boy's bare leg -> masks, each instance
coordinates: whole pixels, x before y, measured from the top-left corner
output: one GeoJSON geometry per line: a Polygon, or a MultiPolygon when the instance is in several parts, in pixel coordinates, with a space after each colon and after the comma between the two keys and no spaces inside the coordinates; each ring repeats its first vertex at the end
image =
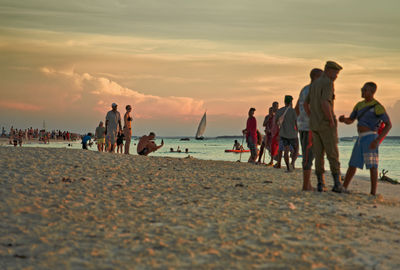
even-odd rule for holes
{"type": "Polygon", "coordinates": [[[345,176],[345,180],[343,184],[343,186],[346,190],[347,189],[350,183],[356,172],[356,167],[350,166],[347,171],[345,176]]]}
{"type": "Polygon", "coordinates": [[[377,168],[371,168],[370,170],[371,186],[371,195],[376,195],[377,187],[378,172],[377,168]]]}

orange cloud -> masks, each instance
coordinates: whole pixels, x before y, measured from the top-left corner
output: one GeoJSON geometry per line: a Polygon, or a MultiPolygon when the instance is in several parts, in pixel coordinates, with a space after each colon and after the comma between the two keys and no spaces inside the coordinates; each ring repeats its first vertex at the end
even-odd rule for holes
{"type": "Polygon", "coordinates": [[[39,111],[43,109],[41,106],[37,106],[37,105],[19,102],[7,101],[3,100],[1,101],[0,102],[0,107],[7,109],[21,111],[29,111],[33,112],[35,111],[39,111]]]}

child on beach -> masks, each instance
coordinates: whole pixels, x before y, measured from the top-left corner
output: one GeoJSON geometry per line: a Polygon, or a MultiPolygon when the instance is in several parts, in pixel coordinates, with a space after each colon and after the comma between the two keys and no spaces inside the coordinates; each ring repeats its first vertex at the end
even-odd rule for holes
{"type": "Polygon", "coordinates": [[[378,172],[378,160],[379,162],[378,150],[379,144],[383,138],[387,135],[392,126],[390,119],[384,108],[374,97],[377,87],[374,82],[366,82],[361,90],[361,95],[364,99],[356,104],[352,112],[348,118],[343,115],[339,116],[339,121],[348,125],[353,123],[356,119],[358,120],[357,129],[359,135],[355,143],[349,163],[349,167],[346,173],[345,180],[343,186],[346,191],[356,171],[356,167],[361,169],[365,166],[370,172],[371,188],[370,195],[376,195],[378,172]],[[377,133],[382,122],[386,125],[385,126],[380,134],[377,133]]]}
{"type": "Polygon", "coordinates": [[[124,143],[123,145],[124,134],[120,131],[118,132],[117,141],[117,153],[121,153],[122,155],[123,151],[123,149],[124,143]]]}
{"type": "Polygon", "coordinates": [[[91,145],[90,141],[91,139],[92,134],[90,133],[87,134],[87,135],[82,138],[82,149],[87,150],[88,150],[87,146],[88,144],[91,145]]]}

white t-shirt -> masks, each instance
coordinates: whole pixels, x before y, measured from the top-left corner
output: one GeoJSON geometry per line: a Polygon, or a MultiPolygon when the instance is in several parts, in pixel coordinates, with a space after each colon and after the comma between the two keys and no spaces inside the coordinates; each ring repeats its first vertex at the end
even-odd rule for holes
{"type": "Polygon", "coordinates": [[[309,118],[303,106],[310,89],[310,85],[306,85],[301,91],[299,97],[298,103],[300,112],[298,117],[297,118],[297,122],[298,130],[303,131],[309,131],[310,127],[309,126],[309,118]]]}

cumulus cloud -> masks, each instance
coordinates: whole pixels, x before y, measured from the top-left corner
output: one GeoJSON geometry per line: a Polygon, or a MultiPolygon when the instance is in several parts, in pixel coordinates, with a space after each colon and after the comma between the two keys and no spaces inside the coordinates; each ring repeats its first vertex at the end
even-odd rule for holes
{"type": "Polygon", "coordinates": [[[110,103],[115,102],[121,106],[128,104],[134,105],[136,118],[151,118],[159,116],[170,116],[174,117],[187,116],[193,116],[201,114],[204,110],[203,106],[204,102],[201,100],[197,100],[187,97],[170,96],[164,97],[146,94],[123,86],[116,82],[105,77],[100,77],[94,76],[88,73],[78,73],[73,70],[58,70],[48,67],[41,67],[41,72],[49,76],[58,77],[70,80],[77,88],[69,90],[77,92],[74,96],[75,98],[71,100],[73,102],[82,99],[89,100],[93,110],[105,112],[110,109],[110,103]]]}

